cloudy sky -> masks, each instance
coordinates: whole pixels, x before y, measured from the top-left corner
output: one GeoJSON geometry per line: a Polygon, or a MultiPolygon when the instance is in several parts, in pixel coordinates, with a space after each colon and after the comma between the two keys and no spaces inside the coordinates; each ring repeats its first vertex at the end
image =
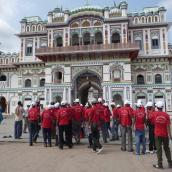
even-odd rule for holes
{"type": "MultiPolygon", "coordinates": [[[[20,32],[20,23],[19,23],[22,18],[28,16],[39,16],[43,19],[47,19],[47,13],[51,10],[58,6],[63,6],[64,9],[71,9],[82,6],[84,5],[86,0],[0,0],[0,50],[6,52],[18,52],[19,50],[19,42],[18,38],[13,34],[15,34],[20,32]]],[[[167,15],[168,21],[172,21],[172,10],[170,10],[170,8],[172,9],[172,0],[126,0],[129,4],[129,11],[133,12],[136,11],[142,10],[143,7],[155,6],[159,5],[164,6],[168,9],[167,15]]],[[[108,6],[112,6],[114,1],[114,0],[87,0],[89,1],[91,5],[98,5],[103,7],[108,6]]],[[[172,30],[171,28],[171,33],[169,34],[171,43],[172,41],[172,30]]],[[[115,0],[116,3],[120,3],[120,0],[115,0]]]]}

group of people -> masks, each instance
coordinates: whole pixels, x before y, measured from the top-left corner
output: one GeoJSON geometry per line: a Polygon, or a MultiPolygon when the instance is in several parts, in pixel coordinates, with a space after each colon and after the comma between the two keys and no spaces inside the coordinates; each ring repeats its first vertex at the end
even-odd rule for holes
{"type": "MultiPolygon", "coordinates": [[[[164,102],[158,101],[155,105],[151,102],[147,102],[145,108],[140,100],[135,104],[136,108],[132,108],[128,100],[124,101],[124,106],[116,105],[113,101],[110,108],[108,104],[103,102],[102,97],[97,100],[93,100],[91,103],[87,103],[84,108],[80,103],[80,99],[76,99],[71,106],[65,100],[60,103],[52,103],[44,109],[40,108],[40,102],[33,102],[27,111],[27,117],[29,125],[29,143],[32,147],[34,142],[36,143],[41,126],[43,131],[44,146],[52,147],[52,136],[55,135],[55,145],[62,149],[65,145],[72,149],[73,145],[73,137],[78,145],[83,135],[88,137],[89,146],[95,153],[99,154],[103,151],[103,147],[99,140],[101,133],[104,143],[108,143],[108,137],[110,141],[119,140],[121,136],[121,151],[133,152],[137,155],[149,153],[157,153],[158,163],[152,166],[156,168],[163,168],[162,157],[162,146],[163,146],[168,162],[170,168],[172,168],[172,162],[169,141],[172,137],[170,126],[170,118],[167,113],[163,112],[164,102]],[[147,127],[149,130],[149,147],[146,151],[146,142],[145,131],[147,127]],[[135,153],[133,147],[133,131],[135,131],[135,153]],[[128,137],[128,148],[126,143],[128,137]]],[[[18,102],[18,106],[16,109],[16,119],[22,119],[23,110],[22,107],[21,102],[18,102]]],[[[21,129],[19,129],[19,133],[15,132],[15,138],[21,138],[21,129]]],[[[18,131],[16,126],[21,127],[21,124],[17,125],[20,120],[15,122],[15,129],[18,131]]]]}

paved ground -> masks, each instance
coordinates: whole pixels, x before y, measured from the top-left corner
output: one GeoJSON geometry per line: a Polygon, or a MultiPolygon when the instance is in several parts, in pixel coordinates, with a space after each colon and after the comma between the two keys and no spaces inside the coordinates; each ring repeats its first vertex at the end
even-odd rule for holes
{"type": "MultiPolygon", "coordinates": [[[[0,127],[0,172],[57,172],[55,171],[62,172],[121,172],[153,172],[160,171],[152,168],[152,164],[156,162],[156,155],[148,155],[136,156],[131,153],[125,152],[121,152],[119,144],[113,143],[104,145],[104,152],[100,155],[91,152],[91,150],[87,148],[86,140],[82,140],[83,144],[79,146],[74,146],[74,148],[70,150],[70,149],[59,150],[57,147],[48,148],[44,148],[42,143],[37,144],[32,147],[28,146],[28,136],[27,134],[23,136],[23,139],[16,142],[13,138],[3,138],[3,136],[13,135],[13,119],[5,119],[0,127]]],[[[172,171],[167,168],[167,163],[168,162],[164,161],[165,171],[170,172],[172,171]]],[[[41,142],[42,138],[38,139],[41,142]]]]}

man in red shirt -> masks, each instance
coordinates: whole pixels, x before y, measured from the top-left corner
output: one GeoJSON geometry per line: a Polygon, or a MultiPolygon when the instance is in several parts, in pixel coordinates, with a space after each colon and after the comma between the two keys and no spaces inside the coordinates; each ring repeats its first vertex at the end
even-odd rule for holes
{"type": "Polygon", "coordinates": [[[74,112],[73,116],[74,114],[73,119],[73,134],[77,144],[81,143],[80,142],[81,127],[83,119],[83,115],[84,109],[83,111],[83,106],[80,105],[79,100],[80,99],[76,99],[75,102],[74,106],[73,107],[73,112],[74,112]]]}
{"type": "Polygon", "coordinates": [[[169,139],[171,139],[172,141],[172,137],[170,125],[170,118],[168,114],[164,112],[163,113],[164,102],[160,101],[158,101],[155,106],[156,106],[158,110],[157,112],[153,112],[153,120],[155,127],[155,137],[157,149],[157,153],[158,163],[159,164],[153,165],[153,167],[162,169],[163,168],[162,155],[162,144],[164,149],[166,157],[168,161],[169,168],[172,168],[172,164],[171,153],[169,145],[169,139]]]}
{"type": "Polygon", "coordinates": [[[154,131],[154,126],[153,117],[153,113],[155,110],[154,106],[153,108],[153,104],[152,102],[148,102],[146,105],[146,109],[147,121],[147,125],[149,129],[149,150],[145,151],[148,153],[154,154],[152,153],[156,152],[155,136],[154,131]]]}
{"type": "Polygon", "coordinates": [[[140,155],[140,146],[142,143],[142,154],[145,154],[146,150],[146,146],[145,131],[146,115],[142,108],[142,104],[138,102],[136,106],[137,106],[137,110],[134,111],[134,118],[135,132],[136,148],[136,155],[140,155]]]}
{"type": "Polygon", "coordinates": [[[103,148],[99,141],[100,135],[99,130],[102,116],[101,115],[98,108],[97,108],[96,104],[96,100],[95,99],[92,103],[92,106],[89,118],[89,123],[91,126],[92,139],[93,143],[93,151],[96,152],[97,152],[97,154],[101,153],[103,149],[103,148]],[[98,147],[98,152],[97,150],[98,147]]]}
{"type": "Polygon", "coordinates": [[[44,146],[47,147],[47,141],[48,139],[48,143],[49,147],[53,146],[51,144],[51,131],[53,123],[53,117],[51,111],[51,105],[47,105],[49,106],[42,112],[41,117],[42,130],[43,134],[44,142],[44,146]]]}
{"type": "Polygon", "coordinates": [[[70,149],[71,148],[72,148],[71,138],[70,134],[71,134],[70,130],[70,126],[71,118],[69,109],[66,105],[66,102],[64,101],[61,102],[61,107],[58,112],[57,114],[57,118],[59,129],[59,148],[62,149],[63,149],[64,141],[64,137],[63,135],[65,131],[66,143],[70,149]]]}
{"type": "Polygon", "coordinates": [[[132,152],[133,151],[133,147],[132,130],[132,124],[133,110],[130,106],[130,102],[127,100],[126,102],[125,100],[124,107],[121,107],[121,108],[119,112],[119,122],[121,126],[121,132],[122,136],[121,141],[121,149],[122,151],[126,151],[126,134],[128,134],[128,152],[132,152]]]}
{"type": "Polygon", "coordinates": [[[34,102],[33,101],[32,106],[28,112],[28,117],[30,129],[29,138],[29,142],[30,146],[33,146],[33,141],[36,142],[38,135],[38,126],[39,114],[38,110],[36,106],[36,103],[34,102]]]}

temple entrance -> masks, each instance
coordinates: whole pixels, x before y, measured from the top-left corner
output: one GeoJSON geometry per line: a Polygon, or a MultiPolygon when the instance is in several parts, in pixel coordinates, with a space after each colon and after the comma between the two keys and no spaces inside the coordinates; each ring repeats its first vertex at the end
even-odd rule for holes
{"type": "Polygon", "coordinates": [[[2,112],[6,112],[7,108],[7,104],[6,99],[5,97],[0,97],[0,104],[2,108],[2,112]]]}
{"type": "Polygon", "coordinates": [[[115,94],[113,97],[113,103],[114,101],[117,106],[118,104],[122,106],[123,106],[123,100],[121,95],[119,94],[115,94]]]}
{"type": "Polygon", "coordinates": [[[93,99],[100,97],[102,97],[102,95],[101,80],[95,73],[89,72],[85,72],[78,76],[75,81],[75,87],[73,99],[78,98],[79,98],[82,104],[84,105],[88,102],[90,102],[91,103],[93,99]]]}

